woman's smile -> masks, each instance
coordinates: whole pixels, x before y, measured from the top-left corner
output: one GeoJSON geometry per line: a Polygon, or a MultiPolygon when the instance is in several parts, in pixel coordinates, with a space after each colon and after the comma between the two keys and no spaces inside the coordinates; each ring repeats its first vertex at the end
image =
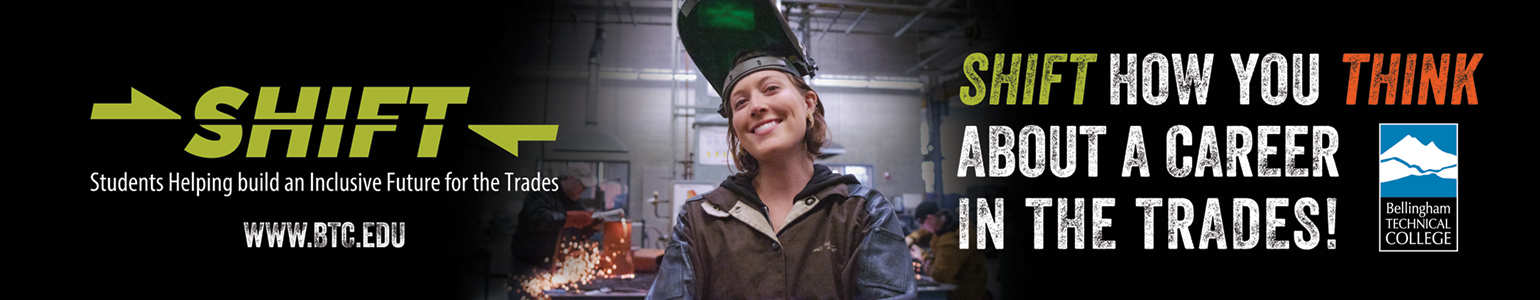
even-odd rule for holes
{"type": "Polygon", "coordinates": [[[777,128],[780,123],[780,119],[763,120],[749,132],[752,134],[757,135],[762,135],[767,134],[776,128],[777,128]]]}
{"type": "Polygon", "coordinates": [[[790,75],[776,71],[761,71],[746,76],[735,88],[732,94],[734,111],[733,124],[743,149],[753,156],[764,159],[804,149],[802,142],[806,129],[806,122],[797,122],[805,118],[816,105],[816,100],[810,99],[811,95],[804,95],[792,84],[790,75]],[[789,123],[785,120],[796,120],[789,123]]]}

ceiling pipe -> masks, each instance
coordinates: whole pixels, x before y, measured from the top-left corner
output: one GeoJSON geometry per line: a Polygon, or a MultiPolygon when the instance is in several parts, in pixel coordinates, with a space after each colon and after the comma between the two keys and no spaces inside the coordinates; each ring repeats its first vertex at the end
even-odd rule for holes
{"type": "MultiPolygon", "coordinates": [[[[595,37],[590,50],[587,81],[587,89],[584,106],[585,110],[584,124],[583,128],[564,138],[558,139],[553,148],[559,151],[623,152],[628,152],[628,146],[617,138],[614,134],[597,128],[597,117],[599,85],[600,63],[605,43],[603,22],[596,24],[595,37]]],[[[598,21],[603,19],[603,10],[599,9],[598,21]]]]}

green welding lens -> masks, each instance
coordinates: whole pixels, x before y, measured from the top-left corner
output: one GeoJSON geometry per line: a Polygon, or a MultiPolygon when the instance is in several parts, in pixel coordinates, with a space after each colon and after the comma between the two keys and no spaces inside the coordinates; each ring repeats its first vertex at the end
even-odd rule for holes
{"type": "Polygon", "coordinates": [[[712,1],[701,3],[699,9],[701,14],[698,20],[700,25],[705,28],[740,31],[753,31],[755,27],[755,16],[753,8],[741,2],[725,1],[712,1]]]}

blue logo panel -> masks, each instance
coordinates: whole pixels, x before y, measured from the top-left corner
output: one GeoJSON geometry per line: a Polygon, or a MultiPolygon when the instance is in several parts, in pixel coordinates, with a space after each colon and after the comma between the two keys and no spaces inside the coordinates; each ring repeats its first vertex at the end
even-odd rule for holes
{"type": "Polygon", "coordinates": [[[1379,172],[1381,187],[1381,197],[1456,197],[1459,168],[1458,163],[1458,126],[1454,124],[1381,124],[1380,129],[1380,165],[1379,172]]]}

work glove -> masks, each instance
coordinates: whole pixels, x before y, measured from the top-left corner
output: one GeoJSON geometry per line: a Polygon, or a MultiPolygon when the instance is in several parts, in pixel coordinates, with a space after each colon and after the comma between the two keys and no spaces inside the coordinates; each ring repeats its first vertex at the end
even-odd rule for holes
{"type": "Polygon", "coordinates": [[[566,211],[567,218],[566,219],[565,227],[580,228],[588,226],[593,223],[592,212],[584,211],[566,211]]]}

